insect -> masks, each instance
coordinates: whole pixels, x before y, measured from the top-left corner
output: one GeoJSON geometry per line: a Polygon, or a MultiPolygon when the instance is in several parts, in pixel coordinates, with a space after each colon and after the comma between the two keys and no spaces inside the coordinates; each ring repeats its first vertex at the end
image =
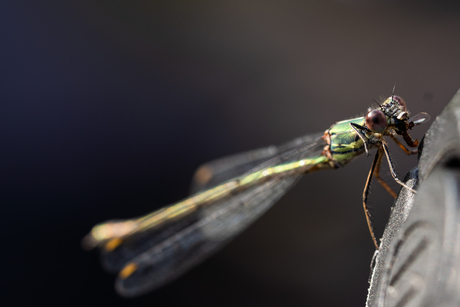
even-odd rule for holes
{"type": "Polygon", "coordinates": [[[412,128],[429,120],[429,114],[421,112],[410,119],[405,100],[393,94],[376,108],[370,108],[366,116],[337,122],[323,133],[304,136],[281,146],[264,148],[212,161],[199,167],[194,176],[192,184],[192,196],[184,200],[138,218],[120,221],[109,221],[95,226],[83,240],[82,245],[88,249],[100,247],[103,265],[107,270],[119,274],[114,286],[122,296],[136,296],[157,288],[173,280],[223,246],[262,214],[293,186],[303,174],[324,169],[335,169],[346,165],[359,155],[377,149],[363,192],[363,205],[368,226],[374,245],[378,250],[378,244],[372,227],[367,205],[369,189],[373,176],[396,199],[396,193],[380,178],[380,167],[383,157],[387,159],[392,177],[403,187],[416,193],[397,178],[385,137],[389,137],[407,154],[415,154],[418,141],[412,139],[408,132],[412,128]],[[409,148],[396,138],[401,136],[409,148]]]}

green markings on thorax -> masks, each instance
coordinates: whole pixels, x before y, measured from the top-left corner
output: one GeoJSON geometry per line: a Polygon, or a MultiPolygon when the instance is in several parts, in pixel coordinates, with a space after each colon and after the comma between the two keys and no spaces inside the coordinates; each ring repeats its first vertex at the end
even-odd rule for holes
{"type": "Polygon", "coordinates": [[[350,124],[353,123],[363,126],[365,121],[364,117],[355,118],[338,122],[332,126],[328,131],[330,135],[330,149],[333,160],[341,165],[347,164],[352,159],[358,155],[364,152],[364,143],[359,137],[350,124]]]}

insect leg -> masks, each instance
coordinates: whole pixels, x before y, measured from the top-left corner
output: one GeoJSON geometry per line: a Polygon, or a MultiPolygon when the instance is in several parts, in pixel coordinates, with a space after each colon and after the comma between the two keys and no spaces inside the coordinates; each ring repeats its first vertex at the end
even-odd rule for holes
{"type": "Polygon", "coordinates": [[[414,193],[416,193],[417,192],[405,184],[398,178],[396,173],[392,162],[391,159],[387,145],[384,143],[382,143],[382,146],[386,156],[391,174],[397,183],[414,193]]]}
{"type": "Polygon", "coordinates": [[[368,175],[363,193],[363,206],[365,213],[365,215],[369,230],[371,237],[376,248],[378,250],[379,248],[374,232],[371,222],[370,215],[367,204],[367,200],[372,179],[377,163],[381,163],[381,158],[378,158],[383,155],[381,147],[379,149],[376,154],[372,165],[368,175]]]}
{"type": "Polygon", "coordinates": [[[378,160],[376,163],[376,165],[374,173],[374,178],[375,176],[377,180],[385,189],[392,197],[396,199],[397,195],[394,191],[380,176],[380,171],[381,163],[383,156],[383,151],[382,153],[380,149],[379,151],[378,160]]]}
{"type": "Polygon", "coordinates": [[[358,135],[360,137],[364,144],[364,146],[367,156],[369,156],[368,147],[367,147],[369,139],[364,135],[363,130],[369,132],[371,131],[365,127],[358,125],[354,123],[350,123],[350,124],[352,128],[358,135]]]}
{"type": "Polygon", "coordinates": [[[394,134],[389,134],[389,135],[392,139],[405,153],[409,155],[415,154],[419,151],[417,150],[413,151],[404,146],[404,144],[403,144],[398,140],[394,134]]]}

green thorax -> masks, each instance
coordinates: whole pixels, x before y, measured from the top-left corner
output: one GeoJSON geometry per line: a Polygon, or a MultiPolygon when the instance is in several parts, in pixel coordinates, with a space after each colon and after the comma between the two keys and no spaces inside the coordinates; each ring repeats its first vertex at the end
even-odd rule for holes
{"type": "Polygon", "coordinates": [[[332,156],[333,160],[341,165],[344,165],[351,161],[351,159],[364,152],[364,143],[358,135],[353,129],[350,123],[354,123],[363,126],[365,123],[365,117],[360,117],[351,119],[338,122],[332,126],[328,131],[330,135],[330,149],[332,156]]]}

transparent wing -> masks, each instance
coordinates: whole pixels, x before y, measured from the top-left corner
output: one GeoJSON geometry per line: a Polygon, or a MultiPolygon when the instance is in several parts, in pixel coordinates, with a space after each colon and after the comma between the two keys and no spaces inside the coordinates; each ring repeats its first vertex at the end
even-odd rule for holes
{"type": "Polygon", "coordinates": [[[242,175],[274,157],[295,148],[307,146],[310,144],[314,144],[322,135],[322,133],[318,133],[297,138],[281,146],[271,146],[225,157],[208,162],[200,166],[196,171],[193,177],[191,187],[191,194],[193,194],[213,187],[226,181],[242,175]]]}
{"type": "MultiPolygon", "coordinates": [[[[104,266],[111,271],[119,271],[128,263],[135,266],[135,271],[127,276],[121,272],[116,281],[116,289],[122,296],[136,296],[157,288],[173,280],[223,246],[230,240],[247,227],[273,204],[297,182],[301,174],[293,173],[286,176],[275,177],[218,201],[159,229],[155,229],[136,233],[124,239],[123,243],[112,252],[102,252],[104,266]]],[[[274,149],[270,147],[213,161],[205,165],[213,167],[215,179],[201,185],[202,189],[213,186],[233,178],[252,173],[265,168],[320,155],[325,145],[320,133],[315,135],[304,137],[274,149]]]]}

